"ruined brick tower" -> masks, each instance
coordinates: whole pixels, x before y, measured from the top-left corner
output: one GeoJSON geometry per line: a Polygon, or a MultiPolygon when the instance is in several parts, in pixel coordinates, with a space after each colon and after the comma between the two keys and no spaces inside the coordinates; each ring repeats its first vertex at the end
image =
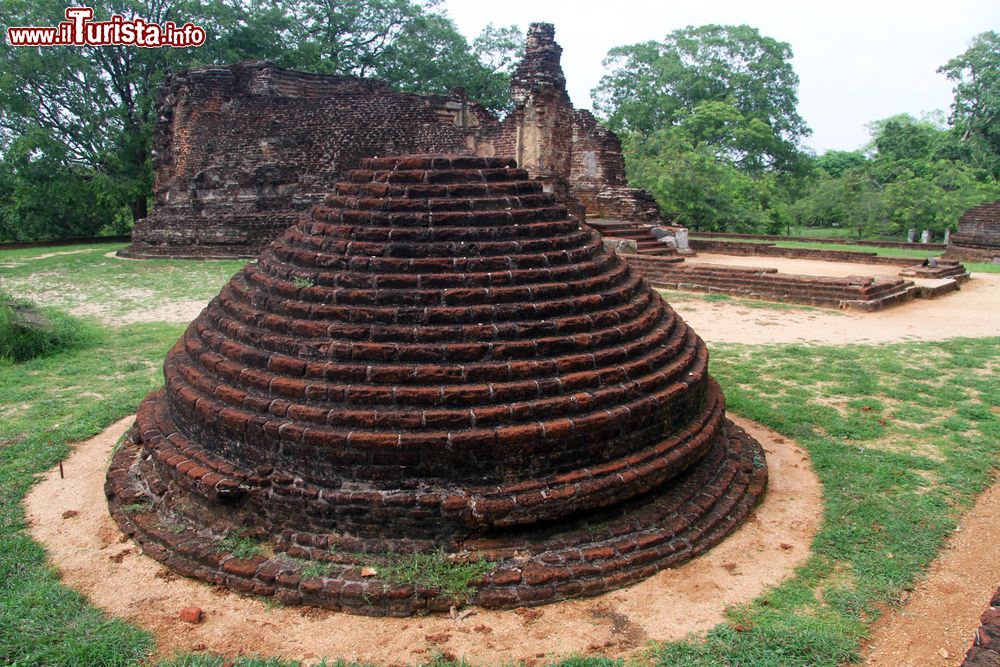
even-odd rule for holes
{"type": "Polygon", "coordinates": [[[546,189],[566,198],[575,213],[596,218],[656,222],[662,222],[658,205],[647,192],[628,186],[620,141],[616,135],[602,126],[589,111],[574,108],[566,90],[566,81],[561,65],[562,48],[555,42],[555,27],[547,23],[532,23],[528,31],[524,58],[513,75],[510,88],[515,110],[504,120],[495,138],[487,131],[480,135],[479,145],[492,142],[498,155],[515,154],[520,166],[545,183],[546,189]]]}
{"type": "Polygon", "coordinates": [[[183,574],[245,592],[356,613],[402,615],[438,611],[469,601],[489,608],[531,605],[618,588],[690,559],[721,540],[746,519],[765,489],[767,471],[761,446],[726,418],[722,391],[709,374],[706,344],[621,257],[605,249],[598,233],[568,214],[566,206],[510,158],[454,156],[366,158],[330,196],[238,273],[188,328],[164,361],[165,389],[147,396],[108,473],[106,489],[113,518],[153,557],[183,574]],[[391,575],[418,553],[448,571],[479,563],[456,590],[391,575]],[[259,545],[252,551],[236,549],[239,541],[259,545]]]}
{"type": "Polygon", "coordinates": [[[533,23],[528,30],[524,58],[512,76],[511,95],[515,108],[508,122],[513,126],[515,139],[514,154],[519,165],[534,176],[555,183],[561,194],[568,191],[572,161],[573,107],[565,87],[566,83],[560,64],[562,49],[554,40],[554,28],[551,24],[533,23]]]}
{"type": "Polygon", "coordinates": [[[458,152],[485,156],[512,155],[548,190],[559,194],[578,216],[660,222],[659,208],[646,192],[627,186],[621,142],[586,110],[574,110],[567,92],[552,24],[534,23],[529,29],[525,57],[512,77],[511,94],[515,108],[502,122],[462,94],[426,96],[398,93],[383,81],[297,72],[259,61],[197,68],[175,74],[161,85],[154,136],[154,207],[149,218],[136,222],[131,246],[119,254],[130,257],[252,257],[319,200],[346,171],[357,167],[362,158],[420,152],[458,152]]]}

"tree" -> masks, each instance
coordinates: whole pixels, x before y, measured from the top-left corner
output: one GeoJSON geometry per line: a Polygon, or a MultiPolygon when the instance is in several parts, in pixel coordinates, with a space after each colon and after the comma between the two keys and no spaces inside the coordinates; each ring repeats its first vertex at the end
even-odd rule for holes
{"type": "Polygon", "coordinates": [[[510,77],[518,55],[523,53],[524,38],[519,28],[512,26],[496,28],[489,24],[471,45],[457,30],[451,20],[442,15],[428,15],[411,22],[382,54],[379,62],[373,66],[373,74],[390,82],[399,90],[427,94],[442,94],[456,88],[461,88],[490,111],[500,113],[508,109],[510,77]]]}
{"type": "Polygon", "coordinates": [[[676,125],[693,114],[706,111],[705,103],[726,104],[740,119],[738,126],[753,129],[742,137],[730,134],[729,145],[747,156],[745,168],[758,171],[767,168],[786,171],[798,162],[798,142],[810,132],[797,110],[798,78],[791,65],[791,50],[788,44],[761,35],[757,29],[745,25],[735,26],[708,25],[673,31],[662,41],[615,47],[603,63],[610,71],[592,92],[595,108],[606,117],[611,128],[623,133],[636,132],[644,135],[676,125]],[[765,130],[770,136],[764,142],[761,136],[765,130]]]}
{"type": "Polygon", "coordinates": [[[987,160],[987,164],[982,164],[991,170],[994,176],[1000,178],[1000,34],[989,30],[975,37],[970,48],[938,69],[954,83],[954,99],[951,109],[950,122],[960,134],[962,141],[972,145],[970,154],[987,160]]]}
{"type": "Polygon", "coordinates": [[[1000,186],[988,172],[962,159],[959,136],[933,119],[918,120],[906,114],[900,114],[868,124],[872,139],[869,145],[870,159],[858,154],[837,152],[817,158],[816,165],[833,164],[834,168],[813,176],[806,193],[794,206],[795,218],[803,225],[831,225],[836,222],[855,229],[860,236],[891,236],[900,234],[907,229],[928,229],[940,233],[955,224],[959,216],[971,206],[1000,197],[1000,186]]]}
{"type": "MultiPolygon", "coordinates": [[[[146,216],[152,188],[151,139],[158,83],[168,74],[186,67],[251,59],[268,59],[280,65],[311,71],[386,77],[401,90],[437,94],[459,85],[493,111],[503,111],[509,79],[509,62],[519,43],[511,28],[488,28],[471,47],[447,17],[436,10],[437,0],[265,0],[257,4],[234,0],[101,0],[88,4],[99,21],[116,14],[162,24],[192,22],[204,27],[210,39],[199,48],[72,47],[18,48],[0,44],[0,169],[7,177],[0,191],[0,210],[6,211],[3,228],[46,229],[45,236],[71,235],[71,230],[105,228],[125,210],[133,220],[146,216]],[[77,198],[76,188],[89,189],[87,201],[100,202],[106,212],[77,198]],[[74,184],[63,191],[50,187],[52,181],[74,184]],[[93,216],[86,225],[77,219],[83,213],[93,216]]],[[[65,3],[48,0],[6,0],[0,4],[0,25],[52,25],[63,18],[65,3]]]]}
{"type": "MultiPolygon", "coordinates": [[[[156,87],[165,74],[180,67],[213,61],[213,49],[140,48],[123,46],[81,47],[17,48],[4,45],[0,50],[0,132],[11,138],[33,136],[34,151],[45,153],[45,161],[52,169],[61,169],[70,180],[84,169],[107,188],[104,199],[129,208],[133,219],[145,218],[152,182],[149,160],[156,87]]],[[[181,24],[192,18],[202,24],[221,26],[245,14],[223,3],[165,2],[161,0],[128,0],[122,4],[105,2],[91,3],[97,17],[110,17],[113,13],[163,24],[166,20],[181,24]],[[189,13],[200,8],[200,16],[189,13]]],[[[49,25],[62,18],[65,2],[10,0],[0,7],[0,22],[4,25],[49,25]]]]}
{"type": "Polygon", "coordinates": [[[383,78],[399,90],[427,94],[443,93],[460,86],[491,111],[504,111],[514,55],[523,48],[523,37],[515,26],[495,28],[491,25],[470,45],[449,17],[439,11],[440,0],[266,0],[252,13],[256,21],[260,11],[277,37],[265,41],[282,43],[282,49],[273,60],[283,66],[314,72],[383,78]]]}
{"type": "Polygon", "coordinates": [[[752,178],[727,161],[720,160],[709,145],[696,146],[676,132],[664,130],[645,137],[633,132],[625,143],[629,181],[651,193],[667,215],[680,224],[699,231],[765,232],[775,233],[781,230],[789,221],[780,186],[775,175],[752,178]]]}
{"type": "Polygon", "coordinates": [[[864,163],[867,159],[863,153],[859,151],[851,151],[829,150],[824,153],[815,159],[814,165],[828,175],[835,178],[840,176],[849,169],[859,166],[864,163]]]}
{"type": "Polygon", "coordinates": [[[626,164],[631,182],[650,191],[668,216],[695,229],[775,232],[786,228],[791,219],[789,203],[795,179],[807,164],[798,142],[810,132],[796,110],[798,79],[790,63],[791,51],[787,44],[765,37],[752,27],[709,25],[674,31],[665,40],[618,47],[610,51],[604,66],[610,69],[592,93],[596,109],[606,116],[608,124],[625,137],[626,164]]]}

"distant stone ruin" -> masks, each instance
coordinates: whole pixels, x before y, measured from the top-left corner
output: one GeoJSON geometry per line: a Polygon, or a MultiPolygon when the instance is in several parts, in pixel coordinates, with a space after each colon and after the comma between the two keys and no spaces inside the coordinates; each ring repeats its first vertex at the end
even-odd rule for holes
{"type": "Polygon", "coordinates": [[[549,190],[562,196],[575,214],[603,218],[660,221],[659,207],[647,193],[627,185],[620,141],[588,112],[574,109],[567,92],[552,24],[535,24],[529,28],[525,57],[512,78],[511,93],[515,108],[502,122],[459,91],[443,96],[423,96],[396,92],[384,81],[298,72],[255,61],[230,66],[194,68],[171,76],[161,88],[154,139],[154,207],[150,217],[137,222],[130,247],[119,254],[130,257],[251,257],[329,192],[336,180],[366,157],[441,152],[513,157],[549,190]]]}
{"type": "Polygon", "coordinates": [[[1000,200],[971,208],[963,214],[958,223],[958,231],[950,236],[950,243],[946,256],[969,260],[991,261],[1000,257],[1000,200]]]}
{"type": "Polygon", "coordinates": [[[745,521],[765,491],[768,469],[761,445],[727,418],[722,390],[709,374],[707,346],[622,257],[605,249],[599,233],[568,214],[568,207],[508,157],[423,156],[365,159],[330,195],[238,272],[186,330],[164,361],[165,388],[142,401],[135,424],[114,456],[105,484],[112,516],[146,553],[177,572],[246,593],[359,614],[401,616],[453,609],[467,602],[494,608],[530,606],[620,588],[695,557],[723,539],[745,521]]]}

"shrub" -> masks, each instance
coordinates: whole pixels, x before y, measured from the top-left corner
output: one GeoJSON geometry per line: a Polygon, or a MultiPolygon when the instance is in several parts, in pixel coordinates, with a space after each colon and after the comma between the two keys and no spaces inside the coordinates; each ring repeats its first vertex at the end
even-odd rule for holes
{"type": "Polygon", "coordinates": [[[15,299],[5,292],[0,291],[0,359],[16,362],[23,362],[38,357],[55,353],[63,350],[82,347],[92,342],[97,334],[95,329],[66,314],[51,308],[38,308],[28,301],[15,299]]]}

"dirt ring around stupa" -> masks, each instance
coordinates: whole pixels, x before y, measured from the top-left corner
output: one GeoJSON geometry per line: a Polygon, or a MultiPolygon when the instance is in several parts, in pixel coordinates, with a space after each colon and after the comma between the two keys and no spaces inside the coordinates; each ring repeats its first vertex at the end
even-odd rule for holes
{"type": "Polygon", "coordinates": [[[48,472],[25,500],[32,534],[43,545],[67,585],[85,594],[91,602],[112,616],[123,618],[154,633],[160,656],[179,651],[202,651],[227,655],[256,654],[310,662],[323,655],[379,664],[418,662],[436,653],[464,657],[475,665],[525,661],[529,665],[574,654],[622,656],[640,649],[649,641],[677,640],[691,633],[703,633],[724,620],[725,607],[750,601],[788,576],[805,561],[821,518],[822,490],[803,448],[752,422],[734,420],[765,447],[770,475],[767,494],[746,523],[706,554],[630,587],[586,599],[569,600],[529,609],[491,611],[470,607],[457,613],[405,618],[371,618],[305,607],[285,607],[181,577],[144,554],[121,531],[109,514],[104,493],[104,476],[115,444],[133,421],[122,420],[92,439],[78,445],[63,465],[64,478],[58,467],[48,472]],[[193,605],[205,611],[205,621],[193,626],[179,619],[180,610],[193,605]]]}

